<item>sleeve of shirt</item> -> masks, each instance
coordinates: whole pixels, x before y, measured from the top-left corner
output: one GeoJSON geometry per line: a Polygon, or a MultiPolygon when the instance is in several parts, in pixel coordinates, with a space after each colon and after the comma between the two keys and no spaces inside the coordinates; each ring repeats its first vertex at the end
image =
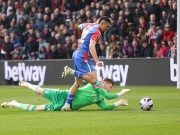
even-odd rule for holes
{"type": "Polygon", "coordinates": [[[97,103],[97,105],[103,110],[111,110],[115,108],[114,104],[106,105],[106,104],[103,100],[97,103]]]}
{"type": "Polygon", "coordinates": [[[94,32],[96,33],[93,33],[90,40],[92,40],[96,42],[96,44],[99,40],[101,36],[102,35],[98,32],[94,32]]]}
{"type": "Polygon", "coordinates": [[[108,93],[105,89],[100,86],[96,85],[92,86],[106,99],[109,100],[117,98],[119,96],[115,93],[108,93]]]}

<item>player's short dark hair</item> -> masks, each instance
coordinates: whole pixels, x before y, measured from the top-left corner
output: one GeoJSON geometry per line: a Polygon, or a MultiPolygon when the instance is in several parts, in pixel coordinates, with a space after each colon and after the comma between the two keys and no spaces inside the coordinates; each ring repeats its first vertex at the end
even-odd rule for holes
{"type": "Polygon", "coordinates": [[[110,83],[114,86],[114,84],[113,80],[108,78],[105,78],[101,81],[104,81],[110,83]]]}
{"type": "Polygon", "coordinates": [[[103,20],[111,24],[111,21],[109,17],[105,16],[104,16],[100,18],[99,22],[100,24],[102,20],[103,22],[103,20]]]}

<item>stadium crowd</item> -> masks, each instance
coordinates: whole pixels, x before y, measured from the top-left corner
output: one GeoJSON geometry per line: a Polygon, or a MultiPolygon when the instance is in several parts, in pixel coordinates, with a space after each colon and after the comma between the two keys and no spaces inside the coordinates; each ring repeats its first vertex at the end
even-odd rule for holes
{"type": "Polygon", "coordinates": [[[71,59],[73,53],[78,46],[78,38],[80,40],[81,32],[77,27],[80,23],[94,23],[100,16],[107,16],[111,18],[112,25],[106,32],[102,33],[102,38],[96,46],[97,53],[100,59],[123,58],[155,57],[159,58],[164,57],[176,57],[176,45],[177,41],[176,37],[177,25],[177,4],[176,0],[100,0],[102,1],[94,0],[0,0],[0,60],[22,60],[26,59],[31,60],[54,59],[71,59]]]}

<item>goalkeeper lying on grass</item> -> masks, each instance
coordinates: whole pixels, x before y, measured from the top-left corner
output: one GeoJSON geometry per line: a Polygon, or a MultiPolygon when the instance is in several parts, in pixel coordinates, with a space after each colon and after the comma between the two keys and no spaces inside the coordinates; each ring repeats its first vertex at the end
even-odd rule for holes
{"type": "MultiPolygon", "coordinates": [[[[97,104],[101,109],[106,110],[110,110],[118,106],[127,106],[128,104],[127,100],[122,99],[114,103],[115,104],[106,105],[104,98],[108,100],[117,98],[124,95],[126,93],[130,91],[129,89],[123,89],[121,92],[117,93],[108,93],[112,88],[114,86],[114,82],[110,79],[106,78],[101,81],[101,83],[92,84],[88,84],[83,87],[79,88],[71,105],[71,109],[73,110],[77,110],[81,108],[82,107],[87,106],[93,104],[97,104]]],[[[64,104],[65,104],[69,91],[67,90],[52,89],[46,88],[41,88],[40,86],[31,84],[27,82],[19,82],[19,85],[22,86],[27,87],[32,90],[37,94],[42,96],[47,99],[51,101],[52,102],[47,104],[41,105],[35,105],[20,103],[15,100],[14,100],[10,102],[5,102],[1,104],[1,107],[7,108],[8,107],[14,107],[30,111],[60,111],[64,104]]]]}

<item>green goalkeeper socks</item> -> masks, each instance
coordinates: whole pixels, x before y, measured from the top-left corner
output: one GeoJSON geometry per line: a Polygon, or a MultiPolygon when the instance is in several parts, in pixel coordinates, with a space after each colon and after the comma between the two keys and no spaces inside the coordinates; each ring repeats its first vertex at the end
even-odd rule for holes
{"type": "Polygon", "coordinates": [[[31,111],[35,111],[35,110],[37,106],[36,105],[26,104],[20,104],[20,107],[18,107],[24,110],[31,111]]]}

